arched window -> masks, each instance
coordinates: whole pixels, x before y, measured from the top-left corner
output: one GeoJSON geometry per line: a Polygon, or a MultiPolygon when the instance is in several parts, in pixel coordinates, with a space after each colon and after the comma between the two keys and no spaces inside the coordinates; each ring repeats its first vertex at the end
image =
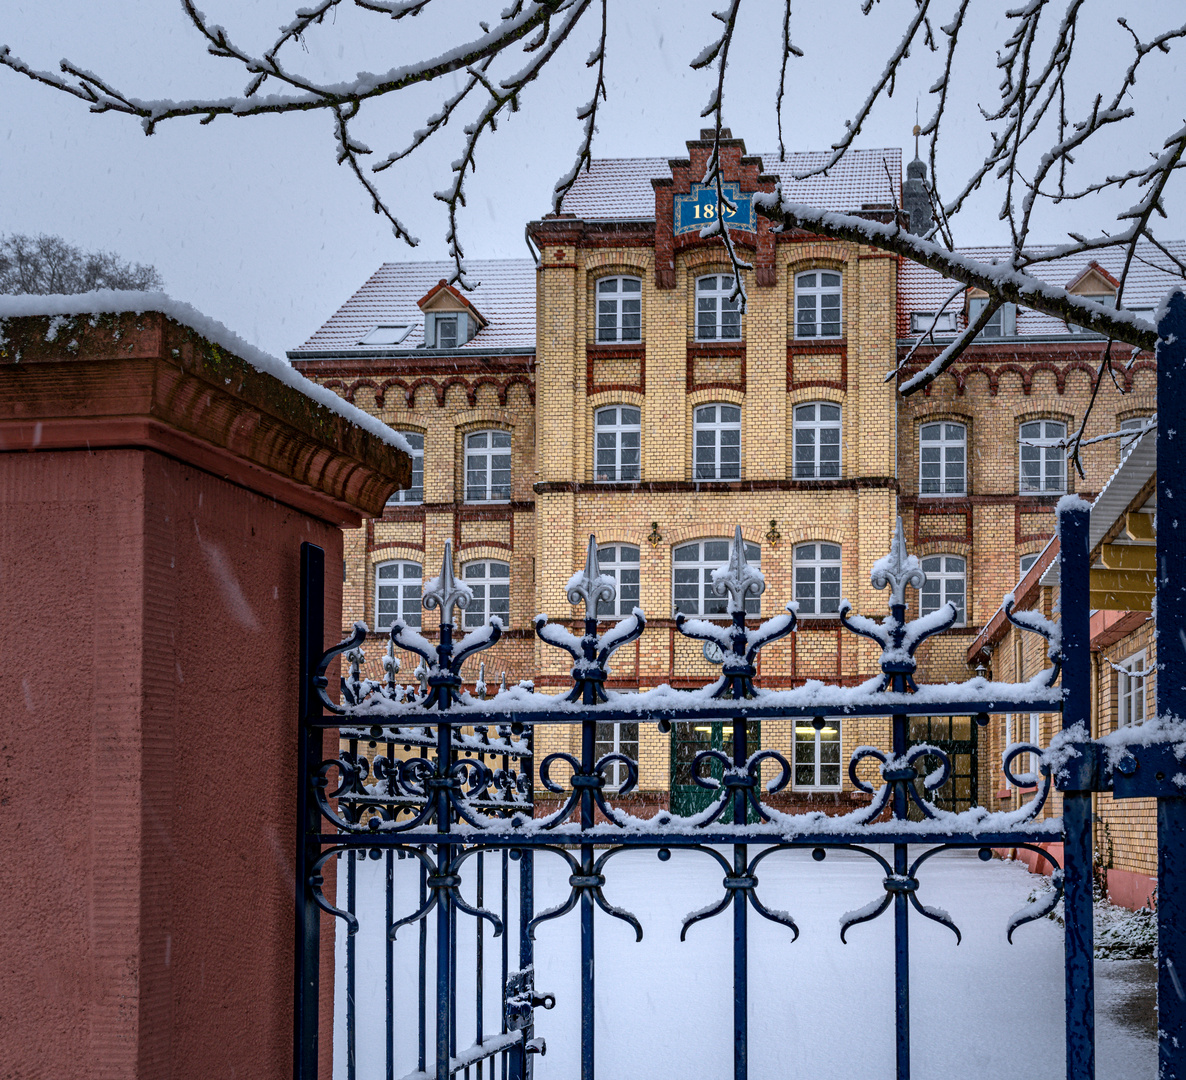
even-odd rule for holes
{"type": "Polygon", "coordinates": [[[734,275],[710,275],[696,279],[696,339],[702,341],[739,341],[741,337],[741,321],[740,298],[731,298],[736,282],[734,275]]]}
{"type": "Polygon", "coordinates": [[[374,622],[376,630],[388,630],[397,618],[402,618],[408,627],[421,628],[421,609],[422,565],[414,561],[394,560],[377,564],[375,578],[375,617],[374,622]]]}
{"type": "Polygon", "coordinates": [[[613,578],[617,586],[617,604],[598,600],[596,614],[600,618],[609,618],[618,615],[629,615],[639,603],[639,571],[640,559],[639,548],[632,545],[623,544],[598,547],[598,561],[602,574],[613,578]]]}
{"type": "Polygon", "coordinates": [[[475,560],[464,564],[462,571],[463,581],[473,592],[473,599],[463,613],[463,627],[472,628],[484,626],[491,615],[499,616],[505,626],[509,625],[509,586],[510,568],[508,563],[498,560],[475,560]]]}
{"type": "Polygon", "coordinates": [[[921,495],[962,495],[966,493],[966,427],[961,424],[944,421],[921,425],[919,435],[919,453],[920,469],[919,490],[921,495]]]}
{"type": "Polygon", "coordinates": [[[956,624],[962,626],[966,621],[966,561],[960,556],[940,555],[922,558],[921,565],[927,580],[919,593],[919,604],[920,614],[925,615],[935,611],[948,602],[954,603],[958,612],[956,624]]]}
{"type": "Polygon", "coordinates": [[[834,616],[838,614],[841,595],[841,549],[839,545],[823,542],[812,542],[795,546],[793,560],[795,599],[798,604],[798,617],[834,616]]]}
{"type": "Polygon", "coordinates": [[[597,342],[641,342],[641,279],[629,276],[614,276],[597,279],[596,288],[597,310],[597,342]]]}
{"type": "Polygon", "coordinates": [[[741,410],[739,406],[720,403],[701,406],[694,410],[694,480],[740,480],[741,410]]]}
{"type": "MultiPolygon", "coordinates": [[[[675,547],[673,554],[673,600],[675,610],[688,615],[715,618],[727,618],[728,594],[719,597],[712,588],[712,572],[728,563],[730,541],[726,539],[708,539],[675,547]]],[[[746,560],[756,568],[760,568],[761,549],[748,541],[745,545],[746,560]]],[[[757,616],[760,611],[760,597],[746,595],[744,602],[746,615],[757,616]]]]}
{"type": "Polygon", "coordinates": [[[465,467],[465,501],[470,502],[497,501],[509,501],[511,493],[511,433],[501,430],[487,430],[470,433],[466,436],[465,467]]]}
{"type": "Polygon", "coordinates": [[[410,431],[400,431],[411,447],[412,451],[412,482],[410,488],[395,492],[388,500],[389,505],[402,503],[409,504],[420,504],[423,500],[424,434],[410,431]]]}
{"type": "Polygon", "coordinates": [[[841,305],[842,275],[837,271],[813,270],[797,274],[795,281],[795,334],[796,338],[837,337],[841,336],[841,305]]]}
{"type": "Polygon", "coordinates": [[[841,475],[841,410],[839,406],[828,402],[816,402],[796,406],[793,413],[794,439],[794,479],[837,478],[841,475]]]}
{"type": "Polygon", "coordinates": [[[1057,421],[1041,420],[1021,424],[1019,432],[1020,488],[1021,492],[1061,492],[1066,490],[1066,451],[1063,444],[1066,436],[1066,424],[1057,421]]]}
{"type": "Polygon", "coordinates": [[[631,482],[640,480],[640,409],[630,406],[614,406],[598,410],[595,415],[595,481],[600,482],[631,482]]]}

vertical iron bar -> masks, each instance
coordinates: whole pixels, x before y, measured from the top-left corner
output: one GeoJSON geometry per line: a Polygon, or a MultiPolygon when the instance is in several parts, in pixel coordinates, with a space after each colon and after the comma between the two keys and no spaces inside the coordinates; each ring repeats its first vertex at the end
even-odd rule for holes
{"type": "MultiPolygon", "coordinates": [[[[896,1072],[897,1080],[910,1080],[909,945],[909,902],[906,892],[899,890],[894,894],[896,1072]]],[[[892,718],[892,738],[893,758],[899,762],[903,761],[909,748],[908,731],[909,720],[907,714],[894,714],[892,718]]],[[[905,782],[894,783],[893,798],[893,817],[902,823],[907,819],[908,795],[905,782]]],[[[908,847],[905,843],[894,844],[894,875],[900,878],[907,878],[909,870],[908,847]]],[[[904,607],[897,609],[898,621],[903,622],[905,611],[904,607]]]]}
{"type": "MultiPolygon", "coordinates": [[[[385,1080],[394,1080],[394,1050],[395,1046],[394,1019],[394,943],[389,934],[385,934],[386,1036],[385,1059],[385,1080]]],[[[386,927],[390,927],[394,921],[394,849],[389,849],[386,853],[386,927]]],[[[389,762],[394,756],[393,743],[387,742],[387,755],[389,762]]]]}
{"type": "MultiPolygon", "coordinates": [[[[1186,681],[1182,677],[1186,636],[1186,520],[1170,511],[1182,494],[1173,490],[1186,466],[1181,449],[1186,426],[1186,299],[1179,287],[1166,299],[1158,327],[1157,364],[1157,497],[1159,510],[1157,528],[1157,618],[1155,626],[1158,673],[1156,684],[1157,715],[1186,717],[1186,681]]],[[[1186,1079],[1186,909],[1186,799],[1158,798],[1158,1015],[1160,1080],[1186,1079]]]]}
{"type": "MultiPolygon", "coordinates": [[[[348,935],[346,939],[346,1034],[347,1080],[356,1080],[356,1028],[357,1024],[355,999],[356,981],[356,935],[348,935]]],[[[347,910],[354,914],[357,909],[357,861],[362,849],[350,849],[344,853],[346,866],[347,888],[347,910]]]]}
{"type": "MultiPolygon", "coordinates": [[[[437,982],[435,1048],[436,1076],[448,1078],[450,1061],[450,1037],[452,1029],[452,986],[450,978],[452,966],[452,908],[448,889],[439,886],[435,887],[437,924],[436,959],[436,976],[437,982]]],[[[442,781],[447,777],[451,756],[451,733],[449,724],[443,719],[437,722],[436,778],[442,781]]],[[[447,790],[442,784],[435,792],[435,812],[437,833],[449,832],[450,816],[447,790]]],[[[451,855],[449,845],[440,843],[436,847],[436,875],[445,876],[450,869],[451,855]]],[[[441,631],[443,637],[449,627],[442,622],[441,631]]]]}
{"type": "MultiPolygon", "coordinates": [[[[508,1029],[506,1019],[506,985],[509,974],[509,941],[510,937],[509,906],[509,849],[504,847],[501,852],[501,913],[504,930],[501,940],[501,985],[500,1004],[501,1012],[500,1033],[505,1035],[508,1029]]],[[[502,1054],[501,1080],[508,1080],[507,1071],[508,1066],[507,1055],[502,1054]]],[[[507,768],[507,757],[503,756],[503,769],[507,768]]]]}
{"type": "MultiPolygon", "coordinates": [[[[1067,1080],[1093,1080],[1095,1074],[1094,1019],[1092,853],[1092,794],[1089,790],[1063,792],[1064,854],[1066,1070],[1067,1080]]],[[[1084,742],[1091,739],[1091,725],[1089,509],[1085,503],[1067,501],[1059,510],[1061,627],[1064,658],[1062,673],[1064,730],[1080,725],[1084,742]]]]}
{"type": "MultiPolygon", "coordinates": [[[[419,932],[418,961],[419,965],[418,984],[418,1069],[422,1072],[426,1072],[427,1056],[427,981],[426,977],[427,965],[427,944],[428,918],[426,914],[419,922],[419,932]]],[[[422,861],[418,860],[420,885],[418,910],[423,909],[427,901],[427,870],[422,861]]]]}
{"type": "MultiPolygon", "coordinates": [[[[748,892],[744,889],[733,889],[734,942],[734,1080],[748,1080],[748,964],[747,941],[748,892]]],[[[733,765],[738,771],[744,769],[747,758],[747,719],[743,716],[735,716],[733,720],[733,765]]],[[[735,828],[744,827],[747,815],[745,790],[739,787],[733,791],[733,823],[735,828]]],[[[735,844],[734,849],[734,876],[740,878],[746,876],[748,869],[748,849],[746,844],[735,844]]]]}
{"type": "MultiPolygon", "coordinates": [[[[475,920],[476,936],[476,989],[475,1002],[476,1016],[475,1043],[479,1044],[483,1041],[484,975],[484,945],[482,921],[479,917],[475,920]]],[[[476,906],[481,910],[484,906],[484,852],[479,852],[476,857],[477,869],[477,883],[476,906]]],[[[478,1063],[478,1076],[480,1080],[482,1076],[482,1063],[478,1063]]]]}
{"type": "MultiPolygon", "coordinates": [[[[581,896],[581,1080],[594,1080],[594,903],[592,891],[585,887],[581,896]]],[[[581,770],[587,776],[592,774],[595,760],[596,721],[587,717],[582,722],[581,770]]],[[[592,790],[587,786],[581,790],[580,803],[581,828],[583,832],[592,828],[594,823],[592,790]]],[[[594,849],[592,844],[586,843],[581,846],[581,873],[588,880],[594,873],[594,849]]]]}
{"type": "Polygon", "coordinates": [[[322,754],[322,731],[311,726],[310,720],[322,712],[311,681],[324,651],[324,549],[305,541],[300,550],[297,820],[297,840],[295,897],[294,1074],[295,1080],[316,1080],[318,1057],[320,929],[320,913],[312,895],[309,879],[320,849],[313,837],[320,832],[320,813],[315,799],[311,797],[311,779],[318,771],[322,754]]]}

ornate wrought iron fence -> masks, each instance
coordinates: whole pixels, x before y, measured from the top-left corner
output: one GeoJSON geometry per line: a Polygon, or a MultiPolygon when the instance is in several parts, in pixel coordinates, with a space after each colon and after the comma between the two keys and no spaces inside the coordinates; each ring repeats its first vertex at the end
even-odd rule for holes
{"type": "MultiPolygon", "coordinates": [[[[916,684],[915,653],[920,643],[954,624],[955,606],[908,620],[906,590],[926,581],[917,559],[906,552],[900,524],[888,556],[875,564],[873,585],[889,589],[888,613],[878,621],[841,607],[842,625],[880,645],[880,675],[860,687],[810,685],[777,692],[754,688],[759,649],[795,630],[794,608],[747,628],[743,600],[765,590],[763,576],[747,564],[739,529],[713,587],[728,599],[729,625],[676,616],[680,634],[716,644],[724,655],[721,677],[701,691],[618,694],[605,690],[607,660],[646,629],[641,609],[600,633],[595,615],[598,599],[613,599],[614,582],[600,574],[592,536],[585,571],[569,584],[568,600],[586,605],[581,638],[539,616],[536,634],[572,655],[572,690],[552,698],[517,688],[484,700],[460,692],[463,659],[496,643],[502,630],[496,618],[454,644],[452,611],[469,603],[468,589],[454,580],[448,545],[441,576],[426,585],[424,605],[442,612],[436,645],[396,620],[390,642],[421,656],[426,670],[420,688],[399,687],[391,661],[383,683],[362,681],[357,663],[366,627],[323,654],[321,552],[307,544],[303,552],[300,832],[304,889],[298,899],[296,1054],[298,1080],[316,1078],[319,917],[325,911],[355,931],[353,858],[416,862],[419,904],[397,912],[388,890],[387,935],[414,924],[420,932],[417,1032],[420,1077],[487,1075],[522,1080],[532,1072],[534,1008],[550,1004],[532,985],[534,928],[580,908],[581,1078],[594,1078],[595,908],[644,932],[634,915],[610,904],[603,892],[615,855],[630,849],[692,850],[717,863],[724,874],[719,901],[685,918],[681,939],[695,923],[731,912],[733,924],[733,1062],[737,1080],[748,1076],[748,918],[751,910],[799,935],[794,919],[759,893],[759,866],[775,852],[808,849],[818,861],[837,848],[872,859],[884,875],[881,899],[848,916],[840,934],[893,909],[896,1045],[887,1048],[899,1080],[910,1077],[910,911],[961,933],[947,914],[918,900],[919,874],[932,857],[954,849],[1028,848],[1052,865],[1052,888],[1000,930],[1009,936],[1065,899],[1066,1070],[1070,1080],[1094,1077],[1091,792],[1158,797],[1161,1077],[1186,1078],[1186,971],[1186,921],[1180,917],[1186,775],[1174,751],[1186,738],[1170,719],[1128,738],[1093,741],[1090,736],[1088,506],[1072,497],[1060,502],[1061,621],[1054,625],[1033,612],[1004,611],[1015,626],[1046,638],[1051,666],[1027,683],[916,684]],[[911,740],[911,718],[966,718],[983,725],[991,713],[1061,712],[1062,730],[1046,749],[1021,743],[1007,749],[1002,768],[1013,783],[1036,782],[1035,796],[1019,811],[945,810],[927,797],[947,784],[952,762],[944,748],[911,740]],[[848,764],[851,783],[872,797],[866,807],[836,818],[785,813],[764,799],[788,785],[793,767],[780,750],[749,745],[750,722],[786,718],[815,724],[861,716],[891,718],[891,747],[858,746],[848,764]],[[598,723],[656,724],[663,730],[680,721],[725,725],[731,738],[694,756],[692,775],[711,795],[706,807],[687,817],[665,812],[644,821],[613,804],[611,772],[625,771],[627,792],[638,782],[638,762],[621,753],[596,754],[598,723]],[[483,1032],[484,953],[479,932],[474,976],[458,971],[458,917],[489,923],[496,936],[517,925],[518,966],[511,969],[505,935],[500,965],[502,1014],[499,1032],[483,1032]],[[562,798],[556,811],[534,817],[531,726],[540,722],[578,725],[582,751],[549,754],[538,766],[539,782],[562,798]],[[538,851],[563,859],[571,872],[564,904],[535,913],[532,858],[538,851]],[[497,913],[461,896],[465,874],[484,884],[486,860],[498,863],[497,913]],[[458,1036],[459,994],[478,995],[473,1044],[458,1036]],[[338,704],[326,694],[328,664],[344,653],[351,666],[338,704]],[[321,760],[313,734],[339,728],[349,745],[337,758],[321,760]],[[322,867],[338,855],[348,860],[334,900],[323,894],[322,867]],[[1063,817],[1038,820],[1052,788],[1062,792],[1063,817]],[[1013,762],[1036,754],[1039,776],[1016,776],[1013,762]],[[1037,845],[1062,840],[1064,866],[1037,845]],[[880,774],[876,785],[860,775],[862,763],[880,774]],[[563,765],[572,771],[565,783],[552,775],[563,765]],[[891,846],[889,860],[871,845],[891,846]],[[939,762],[925,776],[922,760],[939,762]]],[[[1186,717],[1186,680],[1174,677],[1186,623],[1186,519],[1159,529],[1158,710],[1162,717],[1186,717]]],[[[1172,478],[1186,474],[1172,432],[1186,430],[1186,296],[1177,293],[1165,312],[1159,353],[1158,506],[1172,504],[1172,478]]],[[[386,1075],[394,1080],[391,950],[387,954],[386,1075]]],[[[353,987],[347,987],[348,1055],[353,1055],[353,987]]]]}

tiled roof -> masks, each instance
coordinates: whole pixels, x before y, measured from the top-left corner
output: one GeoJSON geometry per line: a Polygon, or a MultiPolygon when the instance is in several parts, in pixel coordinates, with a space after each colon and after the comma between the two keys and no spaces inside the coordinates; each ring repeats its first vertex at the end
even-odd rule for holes
{"type": "MultiPolygon", "coordinates": [[[[1122,302],[1128,310],[1155,309],[1167,291],[1182,280],[1171,261],[1150,243],[1141,243],[1126,280],[1122,302]]],[[[898,337],[910,335],[910,312],[935,312],[959,283],[943,277],[937,272],[913,262],[902,262],[899,276],[898,337]]],[[[1081,274],[1094,261],[1114,277],[1120,277],[1126,253],[1118,247],[1099,251],[1081,253],[1033,266],[1029,272],[1051,285],[1065,286],[1081,274]]],[[[1068,334],[1066,323],[1051,316],[1021,307],[1017,312],[1016,329],[1018,336],[1038,336],[1068,334]]],[[[961,254],[986,262],[1003,261],[1010,257],[1010,249],[1004,246],[957,248],[961,254]]],[[[1169,241],[1164,245],[1177,258],[1186,260],[1186,241],[1169,241]]],[[[960,326],[964,326],[962,297],[957,297],[947,309],[961,312],[960,326]]],[[[1051,247],[1031,247],[1034,252],[1050,251],[1051,247]]]]}
{"type": "MultiPolygon", "coordinates": [[[[358,343],[378,325],[409,323],[413,329],[395,349],[401,351],[414,349],[423,344],[424,316],[416,302],[442,279],[447,279],[455,267],[451,261],[384,263],[358,291],[336,313],[300,347],[289,354],[297,359],[307,352],[368,353],[377,347],[358,343]]],[[[530,259],[506,259],[502,260],[467,260],[467,276],[477,287],[465,294],[470,303],[488,320],[488,325],[462,347],[460,351],[488,349],[533,349],[535,342],[535,265],[530,259]]]]}
{"type": "MultiPolygon", "coordinates": [[[[788,153],[785,161],[778,161],[778,154],[762,154],[763,172],[781,178],[784,197],[832,211],[857,211],[867,204],[890,205],[900,200],[902,161],[900,148],[852,150],[825,175],[816,175],[804,180],[794,180],[794,175],[823,165],[829,159],[829,151],[788,153]]],[[[639,219],[654,220],[655,194],[650,180],[672,176],[667,157],[618,159],[595,159],[590,170],[582,170],[562,203],[562,211],[587,220],[639,219]]]]}

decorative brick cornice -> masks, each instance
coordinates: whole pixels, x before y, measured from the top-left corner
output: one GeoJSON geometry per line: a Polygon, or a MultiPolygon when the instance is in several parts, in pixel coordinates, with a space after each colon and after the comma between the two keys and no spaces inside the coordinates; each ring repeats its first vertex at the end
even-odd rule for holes
{"type": "Polygon", "coordinates": [[[813,479],[809,480],[776,479],[732,481],[727,482],[674,480],[631,483],[601,483],[554,481],[541,481],[532,486],[536,494],[591,494],[634,493],[656,494],[684,492],[706,494],[732,494],[749,492],[794,491],[815,491],[877,489],[898,491],[899,483],[895,477],[870,476],[830,480],[813,479]]]}

